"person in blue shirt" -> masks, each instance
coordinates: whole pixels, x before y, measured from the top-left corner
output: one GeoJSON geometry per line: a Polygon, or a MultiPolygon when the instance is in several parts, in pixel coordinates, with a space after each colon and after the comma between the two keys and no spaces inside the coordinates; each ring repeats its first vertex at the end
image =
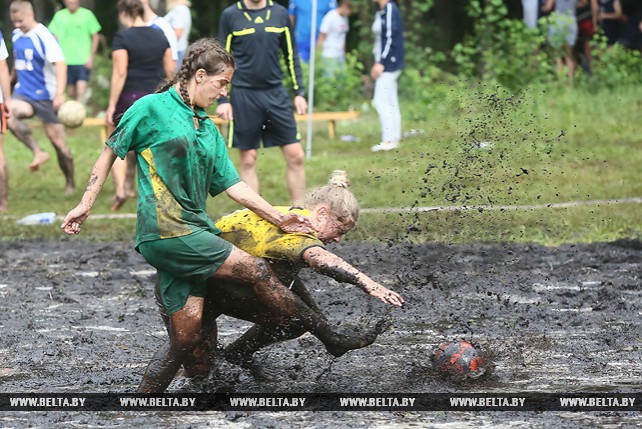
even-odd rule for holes
{"type": "Polygon", "coordinates": [[[46,27],[36,21],[32,4],[24,0],[15,0],[10,5],[10,18],[15,28],[12,36],[14,59],[14,69],[17,79],[10,107],[12,114],[8,122],[8,127],[16,137],[32,150],[34,157],[29,167],[34,172],[49,159],[49,155],[41,149],[36,141],[30,128],[23,120],[37,115],[44,122],[44,131],[56,150],[59,165],[65,176],[66,183],[65,192],[71,194],[74,190],[74,171],[73,158],[70,150],[66,145],[64,128],[55,113],[65,100],[64,96],[67,80],[67,67],[62,49],[55,37],[46,27]]]}
{"type": "MultiPolygon", "coordinates": [[[[299,54],[301,61],[308,62],[310,57],[311,45],[310,46],[312,15],[312,0],[289,0],[288,11],[292,24],[295,28],[295,38],[299,54]]],[[[323,17],[331,10],[335,9],[338,6],[336,0],[317,0],[315,44],[319,34],[319,30],[323,17]]]]}
{"type": "Polygon", "coordinates": [[[381,142],[371,148],[373,152],[393,150],[398,148],[401,137],[401,114],[398,99],[398,81],[404,65],[404,43],[402,19],[399,8],[393,0],[372,0],[378,4],[380,9],[376,14],[372,29],[374,36],[374,64],[371,70],[371,76],[375,83],[373,103],[378,113],[381,124],[381,142]]]}

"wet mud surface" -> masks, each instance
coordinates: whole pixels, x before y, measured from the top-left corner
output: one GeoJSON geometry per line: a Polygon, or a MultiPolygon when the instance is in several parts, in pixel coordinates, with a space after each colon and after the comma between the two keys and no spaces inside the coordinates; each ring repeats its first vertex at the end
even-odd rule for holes
{"type": "MultiPolygon", "coordinates": [[[[558,392],[638,392],[641,382],[642,242],[625,240],[616,242],[548,248],[534,245],[424,245],[344,244],[333,247],[336,252],[374,278],[405,296],[405,309],[388,307],[352,286],[339,284],[306,270],[302,277],[330,320],[338,326],[364,327],[384,317],[391,317],[394,325],[371,346],[333,360],[317,339],[309,335],[265,349],[256,356],[269,379],[257,381],[245,369],[224,363],[216,374],[198,385],[179,377],[171,384],[169,392],[233,391],[240,392],[558,392]],[[431,369],[430,356],[439,344],[452,339],[474,340],[494,361],[494,369],[481,378],[464,384],[442,379],[431,369]]],[[[133,392],[149,359],[167,337],[153,300],[153,271],[128,243],[91,243],[76,241],[46,242],[0,242],[0,328],[0,392],[133,392]]],[[[414,412],[286,412],[280,413],[224,412],[190,413],[168,412],[104,413],[17,412],[0,414],[0,427],[285,427],[337,428],[348,427],[499,427],[640,427],[642,418],[638,413],[414,412]]],[[[228,344],[250,324],[224,317],[219,325],[222,344],[228,344]]]]}

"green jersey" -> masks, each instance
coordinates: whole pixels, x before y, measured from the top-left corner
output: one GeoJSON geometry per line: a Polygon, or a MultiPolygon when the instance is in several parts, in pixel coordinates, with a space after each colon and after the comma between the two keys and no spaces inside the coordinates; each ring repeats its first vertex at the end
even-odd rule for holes
{"type": "Polygon", "coordinates": [[[55,14],[48,28],[56,36],[62,48],[65,58],[66,65],[84,65],[90,57],[91,51],[91,41],[92,35],[97,33],[101,30],[101,26],[93,13],[88,9],[80,7],[72,15],[66,7],[55,14]]]}
{"type": "Polygon", "coordinates": [[[220,232],[208,216],[206,210],[206,201],[208,193],[214,197],[240,181],[238,174],[228,155],[224,140],[213,122],[208,118],[204,109],[197,107],[199,129],[194,126],[194,113],[172,86],[168,91],[143,97],[133,104],[125,113],[107,142],[117,156],[124,159],[128,151],[135,151],[138,161],[138,196],[136,238],[136,247],[146,241],[183,236],[197,231],[206,230],[216,234],[220,232]]]}

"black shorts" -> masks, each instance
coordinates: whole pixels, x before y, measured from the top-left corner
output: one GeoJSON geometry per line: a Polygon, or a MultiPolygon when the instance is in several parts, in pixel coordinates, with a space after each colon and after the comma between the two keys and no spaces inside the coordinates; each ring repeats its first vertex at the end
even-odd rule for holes
{"type": "Polygon", "coordinates": [[[260,90],[234,87],[231,93],[231,103],[233,111],[234,119],[230,125],[228,138],[229,146],[243,150],[258,149],[262,138],[264,147],[283,146],[300,141],[301,137],[294,119],[294,113],[291,99],[285,87],[280,86],[272,89],[260,90]]]}
{"type": "Polygon", "coordinates": [[[90,70],[83,65],[67,65],[67,84],[70,85],[74,84],[79,81],[88,81],[90,74],[90,70]]]}

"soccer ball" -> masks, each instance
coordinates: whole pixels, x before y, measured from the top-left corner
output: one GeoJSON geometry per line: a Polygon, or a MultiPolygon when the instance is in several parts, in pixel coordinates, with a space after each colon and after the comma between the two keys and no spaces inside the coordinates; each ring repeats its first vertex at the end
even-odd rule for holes
{"type": "Polygon", "coordinates": [[[433,358],[433,367],[445,375],[461,379],[468,378],[476,378],[484,374],[486,370],[486,362],[481,352],[468,341],[459,340],[441,344],[435,352],[433,358]]]}
{"type": "Polygon", "coordinates": [[[61,106],[58,111],[58,117],[61,123],[65,126],[69,128],[76,128],[81,126],[86,116],[86,110],[82,103],[72,100],[66,100],[61,106]]]}

